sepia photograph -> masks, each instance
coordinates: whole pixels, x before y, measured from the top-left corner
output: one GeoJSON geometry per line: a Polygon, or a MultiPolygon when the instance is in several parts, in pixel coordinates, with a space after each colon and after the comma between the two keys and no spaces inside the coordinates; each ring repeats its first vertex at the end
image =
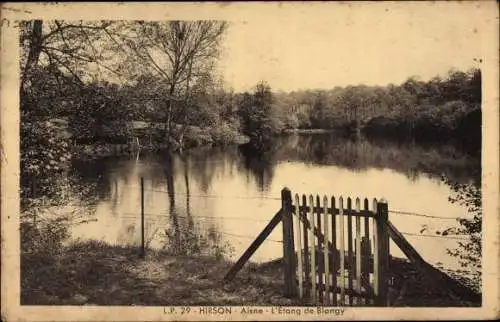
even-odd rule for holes
{"type": "MultiPolygon", "coordinates": [[[[498,286],[492,291],[485,314],[485,287],[498,282],[498,180],[498,4],[492,1],[423,3],[368,2],[308,3],[58,4],[2,4],[2,42],[9,44],[2,54],[2,286],[2,297],[9,293],[9,302],[2,300],[2,319],[58,321],[72,316],[34,314],[58,307],[83,313],[94,308],[154,309],[156,320],[356,319],[363,309],[437,308],[478,310],[475,318],[499,316],[498,286]],[[9,303],[30,311],[31,317],[9,313],[9,303]]],[[[78,320],[145,319],[139,314],[93,315],[78,320]]]]}

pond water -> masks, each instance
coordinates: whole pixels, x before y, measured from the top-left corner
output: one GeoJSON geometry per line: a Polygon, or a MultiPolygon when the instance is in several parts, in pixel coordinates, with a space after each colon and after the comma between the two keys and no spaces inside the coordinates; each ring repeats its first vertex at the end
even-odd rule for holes
{"type": "MultiPolygon", "coordinates": [[[[454,218],[466,216],[466,209],[447,200],[452,190],[440,180],[442,175],[461,183],[470,182],[480,171],[480,163],[452,146],[426,147],[415,145],[347,139],[331,134],[295,134],[279,138],[265,152],[253,150],[247,146],[188,150],[182,155],[171,153],[146,154],[142,152],[132,156],[104,158],[90,161],[74,161],[73,168],[81,177],[82,182],[95,184],[98,198],[94,211],[95,221],[73,227],[73,237],[85,239],[97,239],[120,245],[139,245],[141,236],[140,227],[140,179],[144,178],[145,237],[150,248],[168,248],[184,254],[197,253],[222,253],[236,260],[247,248],[281,206],[280,193],[282,188],[288,187],[292,193],[351,197],[386,198],[390,211],[401,211],[445,218],[434,218],[390,212],[389,219],[429,263],[443,263],[445,267],[456,268],[458,263],[446,253],[446,248],[454,248],[462,236],[438,237],[435,232],[456,225],[454,218]]],[[[251,258],[255,262],[263,262],[282,256],[282,231],[279,225],[251,258]]],[[[391,252],[394,256],[405,257],[392,243],[391,252]]]]}

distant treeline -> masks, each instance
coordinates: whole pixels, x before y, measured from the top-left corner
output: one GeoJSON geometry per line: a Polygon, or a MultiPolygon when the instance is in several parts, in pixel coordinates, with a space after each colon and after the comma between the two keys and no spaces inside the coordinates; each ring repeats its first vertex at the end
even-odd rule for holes
{"type": "Polygon", "coordinates": [[[414,77],[410,78],[401,85],[375,86],[361,85],[357,86],[337,87],[331,90],[300,91],[296,92],[275,94],[275,103],[283,116],[283,120],[285,128],[308,128],[341,129],[351,133],[360,130],[370,137],[377,136],[413,139],[424,141],[453,140],[462,141],[470,148],[477,149],[481,147],[481,73],[479,69],[472,69],[467,72],[451,70],[446,78],[435,77],[429,81],[421,81],[414,77]]]}

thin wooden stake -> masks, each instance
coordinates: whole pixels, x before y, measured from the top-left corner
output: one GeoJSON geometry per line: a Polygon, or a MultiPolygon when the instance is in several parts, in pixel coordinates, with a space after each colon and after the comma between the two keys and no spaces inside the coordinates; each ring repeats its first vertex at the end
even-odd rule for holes
{"type": "MultiPolygon", "coordinates": [[[[332,263],[331,271],[332,279],[332,286],[333,290],[337,290],[337,259],[336,257],[337,247],[336,238],[337,240],[336,231],[336,218],[337,218],[335,214],[335,198],[333,197],[331,198],[332,220],[332,255],[331,253],[332,263]]],[[[332,303],[335,307],[337,304],[337,293],[333,291],[333,303],[332,303]]]]}
{"type": "Polygon", "coordinates": [[[307,199],[305,195],[302,195],[302,204],[304,210],[300,213],[303,219],[303,226],[302,224],[303,229],[304,251],[304,266],[305,282],[305,286],[306,284],[304,295],[309,298],[310,294],[310,287],[308,286],[311,281],[310,272],[310,259],[309,252],[310,254],[309,245],[308,227],[305,223],[307,219],[307,214],[306,210],[307,203],[307,199]]]}
{"type": "MultiPolygon", "coordinates": [[[[379,258],[379,236],[378,238],[379,232],[379,225],[376,218],[373,225],[373,232],[374,250],[373,261],[374,283],[374,291],[376,299],[380,296],[380,285],[381,281],[380,281],[379,258]]],[[[377,214],[377,200],[373,198],[372,207],[372,211],[377,214]]]]}
{"type": "MultiPolygon", "coordinates": [[[[319,296],[318,297],[319,302],[322,303],[324,298],[323,293],[324,288],[323,285],[323,271],[324,267],[321,263],[321,260],[325,257],[321,256],[322,254],[323,246],[323,241],[319,238],[317,238],[317,248],[318,256],[316,265],[318,270],[318,286],[319,284],[318,292],[319,296]]],[[[316,198],[317,212],[316,210],[317,224],[317,230],[319,234],[322,234],[322,221],[321,219],[322,215],[320,198],[317,194],[316,198]]]]}
{"type": "Polygon", "coordinates": [[[316,282],[317,284],[316,277],[316,250],[314,230],[315,225],[314,214],[314,199],[312,195],[310,195],[309,198],[310,209],[309,216],[309,220],[311,228],[310,240],[309,242],[311,246],[310,258],[311,284],[312,284],[311,291],[312,302],[315,303],[316,301],[316,282]]]}
{"type": "MultiPolygon", "coordinates": [[[[361,246],[361,231],[360,233],[361,225],[361,219],[358,215],[355,219],[356,239],[356,290],[360,295],[361,291],[361,255],[362,251],[361,246]]],[[[355,204],[355,208],[358,213],[360,210],[360,199],[356,197],[355,204]]]]}
{"type": "Polygon", "coordinates": [[[339,235],[340,248],[339,252],[340,258],[340,283],[341,281],[340,290],[341,290],[340,295],[340,305],[345,305],[345,260],[344,255],[345,251],[344,228],[344,218],[343,203],[343,199],[341,196],[339,199],[339,229],[340,237],[339,235]]]}
{"type": "MultiPolygon", "coordinates": [[[[347,207],[348,211],[347,216],[347,222],[348,244],[348,261],[349,265],[348,274],[348,288],[353,291],[353,272],[355,265],[353,265],[353,240],[352,232],[353,234],[352,227],[352,217],[351,213],[352,209],[352,201],[350,197],[347,200],[347,207]]],[[[349,295],[349,305],[353,305],[353,297],[349,295]]]]}
{"type": "Polygon", "coordinates": [[[324,209],[323,213],[324,233],[325,240],[323,244],[324,248],[323,247],[324,257],[324,266],[325,286],[325,290],[324,301],[325,305],[329,305],[330,301],[329,302],[330,294],[329,288],[330,286],[330,279],[329,256],[329,234],[328,215],[329,217],[328,210],[328,198],[324,195],[323,202],[324,209]]]}
{"type": "Polygon", "coordinates": [[[144,258],[145,254],[145,236],[144,231],[145,227],[144,222],[144,215],[145,217],[144,210],[144,179],[145,178],[141,177],[141,255],[140,253],[141,258],[144,258]]]}
{"type": "MultiPolygon", "coordinates": [[[[364,220],[364,235],[368,240],[369,238],[369,222],[370,218],[369,217],[365,217],[364,220]]],[[[364,209],[365,211],[369,211],[369,202],[367,198],[365,198],[364,201],[364,209]]]]}
{"type": "Polygon", "coordinates": [[[302,251],[301,228],[300,211],[300,203],[299,196],[297,193],[295,196],[296,211],[294,217],[296,225],[296,234],[297,232],[296,239],[297,243],[296,247],[297,255],[297,268],[299,292],[299,298],[302,299],[303,297],[303,272],[302,251]]]}
{"type": "MultiPolygon", "coordinates": [[[[366,281],[370,285],[370,271],[369,260],[371,256],[370,236],[369,231],[369,222],[370,218],[366,217],[364,219],[364,236],[362,242],[362,279],[366,281]]],[[[364,200],[364,210],[369,212],[369,202],[366,197],[364,200]]],[[[365,298],[365,304],[370,304],[369,300],[365,298]]]]}
{"type": "Polygon", "coordinates": [[[282,219],[283,235],[283,248],[284,270],[284,293],[285,297],[293,297],[296,293],[295,274],[296,276],[295,260],[294,239],[293,232],[292,209],[291,191],[287,188],[283,188],[281,193],[282,197],[282,207],[283,215],[282,219]]]}

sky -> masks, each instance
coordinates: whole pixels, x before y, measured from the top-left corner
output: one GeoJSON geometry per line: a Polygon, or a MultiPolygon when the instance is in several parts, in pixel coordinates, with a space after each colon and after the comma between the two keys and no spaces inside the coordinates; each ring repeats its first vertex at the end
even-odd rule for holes
{"type": "Polygon", "coordinates": [[[290,10],[283,14],[253,16],[232,20],[225,38],[220,65],[220,70],[227,85],[237,91],[250,90],[260,80],[266,80],[274,90],[289,91],[310,88],[328,88],[358,84],[375,85],[400,84],[412,75],[427,80],[437,75],[445,76],[452,67],[465,71],[472,67],[479,67],[485,41],[491,41],[483,31],[481,11],[472,5],[454,6],[398,6],[393,3],[382,5],[351,6],[347,5],[325,6],[324,10],[309,11],[305,10],[290,10]]]}
{"type": "MultiPolygon", "coordinates": [[[[209,4],[199,5],[171,4],[167,7],[151,4],[147,6],[134,5],[123,6],[119,9],[110,6],[97,10],[103,13],[103,18],[116,18],[119,11],[120,19],[175,20],[211,19],[228,21],[229,27],[225,35],[218,71],[225,81],[225,86],[238,92],[252,90],[260,80],[268,81],[274,91],[290,91],[302,89],[329,89],[339,86],[400,84],[413,75],[425,81],[435,76],[445,76],[451,68],[465,71],[473,67],[480,68],[486,64],[498,65],[498,61],[491,61],[493,37],[498,37],[498,32],[492,32],[492,20],[498,20],[498,13],[492,15],[491,11],[496,9],[493,1],[435,2],[372,2],[258,3],[209,4]]],[[[61,17],[75,15],[84,19],[96,19],[96,10],[90,11],[83,6],[76,9],[62,6],[60,10],[72,10],[59,13],[61,17]]]]}

